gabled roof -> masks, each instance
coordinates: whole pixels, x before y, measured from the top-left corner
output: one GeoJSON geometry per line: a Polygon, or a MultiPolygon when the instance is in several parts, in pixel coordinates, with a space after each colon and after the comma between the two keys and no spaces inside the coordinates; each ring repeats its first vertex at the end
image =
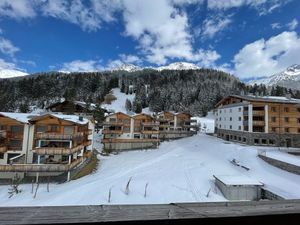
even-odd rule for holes
{"type": "Polygon", "coordinates": [[[216,104],[216,108],[218,106],[228,99],[232,98],[236,98],[247,101],[265,102],[276,103],[296,104],[300,104],[300,99],[291,98],[278,96],[263,96],[245,95],[230,95],[228,96],[227,96],[221,100],[216,104]]]}
{"type": "Polygon", "coordinates": [[[133,117],[129,115],[122,112],[116,112],[111,114],[110,114],[104,117],[109,117],[117,114],[121,114],[126,116],[129,117],[133,117]]]}
{"type": "MultiPolygon", "coordinates": [[[[45,108],[48,109],[49,109],[57,106],[61,104],[63,104],[69,102],[73,103],[74,105],[78,105],[84,108],[88,107],[87,106],[87,103],[82,101],[75,101],[65,100],[61,102],[57,102],[52,104],[45,108]]],[[[93,103],[90,104],[90,109],[93,109],[97,106],[93,103]]]]}
{"type": "Polygon", "coordinates": [[[90,121],[87,119],[82,117],[81,116],[82,120],[79,119],[80,117],[76,115],[70,115],[60,114],[46,113],[48,114],[40,115],[36,116],[31,119],[30,118],[30,122],[33,122],[41,120],[50,116],[55,117],[55,118],[67,121],[78,124],[83,125],[87,124],[90,121]]]}
{"type": "Polygon", "coordinates": [[[136,114],[131,117],[144,116],[151,117],[153,120],[153,116],[149,115],[151,114],[142,113],[138,113],[140,114],[136,114]]]}
{"type": "Polygon", "coordinates": [[[17,121],[25,124],[29,123],[30,120],[34,117],[38,116],[38,114],[24,113],[18,113],[4,112],[0,112],[0,115],[17,121]]]}

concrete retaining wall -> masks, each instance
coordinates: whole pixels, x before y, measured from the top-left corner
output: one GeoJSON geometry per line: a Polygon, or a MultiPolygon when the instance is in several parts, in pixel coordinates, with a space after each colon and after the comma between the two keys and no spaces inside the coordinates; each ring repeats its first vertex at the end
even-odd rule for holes
{"type": "Polygon", "coordinates": [[[270,158],[266,156],[259,154],[258,156],[265,161],[270,164],[276,167],[289,172],[300,175],[300,167],[295,165],[284,162],[276,159],[270,158]]]}
{"type": "Polygon", "coordinates": [[[157,148],[157,147],[159,143],[152,142],[148,142],[144,143],[140,142],[141,143],[104,143],[104,149],[106,152],[119,151],[125,151],[138,149],[142,149],[157,148]]]}

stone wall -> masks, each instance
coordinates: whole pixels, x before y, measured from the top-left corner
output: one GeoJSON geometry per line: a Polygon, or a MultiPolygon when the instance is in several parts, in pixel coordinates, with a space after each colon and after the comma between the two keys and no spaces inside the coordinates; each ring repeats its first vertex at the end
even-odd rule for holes
{"type": "Polygon", "coordinates": [[[142,149],[157,148],[159,144],[160,143],[152,142],[141,142],[137,143],[104,143],[104,151],[108,152],[117,151],[126,151],[131,150],[142,149]]]}
{"type": "Polygon", "coordinates": [[[258,156],[265,161],[270,164],[276,167],[286,171],[300,175],[300,167],[295,165],[284,162],[276,159],[270,158],[266,156],[259,154],[258,156]]]}
{"type": "Polygon", "coordinates": [[[217,136],[225,140],[230,141],[234,141],[247,144],[250,145],[269,146],[284,147],[290,147],[299,148],[300,146],[300,134],[282,134],[268,133],[250,132],[236,131],[220,129],[217,129],[216,134],[217,132],[217,136]]]}

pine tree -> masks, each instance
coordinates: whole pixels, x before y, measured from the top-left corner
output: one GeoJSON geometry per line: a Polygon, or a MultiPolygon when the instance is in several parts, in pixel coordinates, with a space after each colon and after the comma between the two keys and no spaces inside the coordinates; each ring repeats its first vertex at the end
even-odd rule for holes
{"type": "Polygon", "coordinates": [[[125,105],[126,111],[129,111],[127,112],[132,111],[132,104],[130,100],[128,99],[126,99],[125,105]]]}

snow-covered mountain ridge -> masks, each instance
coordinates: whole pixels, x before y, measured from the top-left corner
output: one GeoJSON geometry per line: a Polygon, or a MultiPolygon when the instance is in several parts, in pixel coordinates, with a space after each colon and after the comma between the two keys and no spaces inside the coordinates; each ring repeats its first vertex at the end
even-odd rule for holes
{"type": "Polygon", "coordinates": [[[8,78],[19,77],[24,76],[29,74],[26,73],[21,71],[10,69],[0,69],[0,79],[8,78]]]}
{"type": "Polygon", "coordinates": [[[252,84],[263,84],[267,86],[275,86],[277,85],[289,88],[293,88],[300,89],[300,64],[296,64],[289,67],[285,70],[279,73],[272,75],[272,76],[256,80],[253,80],[248,83],[252,84]]]}

